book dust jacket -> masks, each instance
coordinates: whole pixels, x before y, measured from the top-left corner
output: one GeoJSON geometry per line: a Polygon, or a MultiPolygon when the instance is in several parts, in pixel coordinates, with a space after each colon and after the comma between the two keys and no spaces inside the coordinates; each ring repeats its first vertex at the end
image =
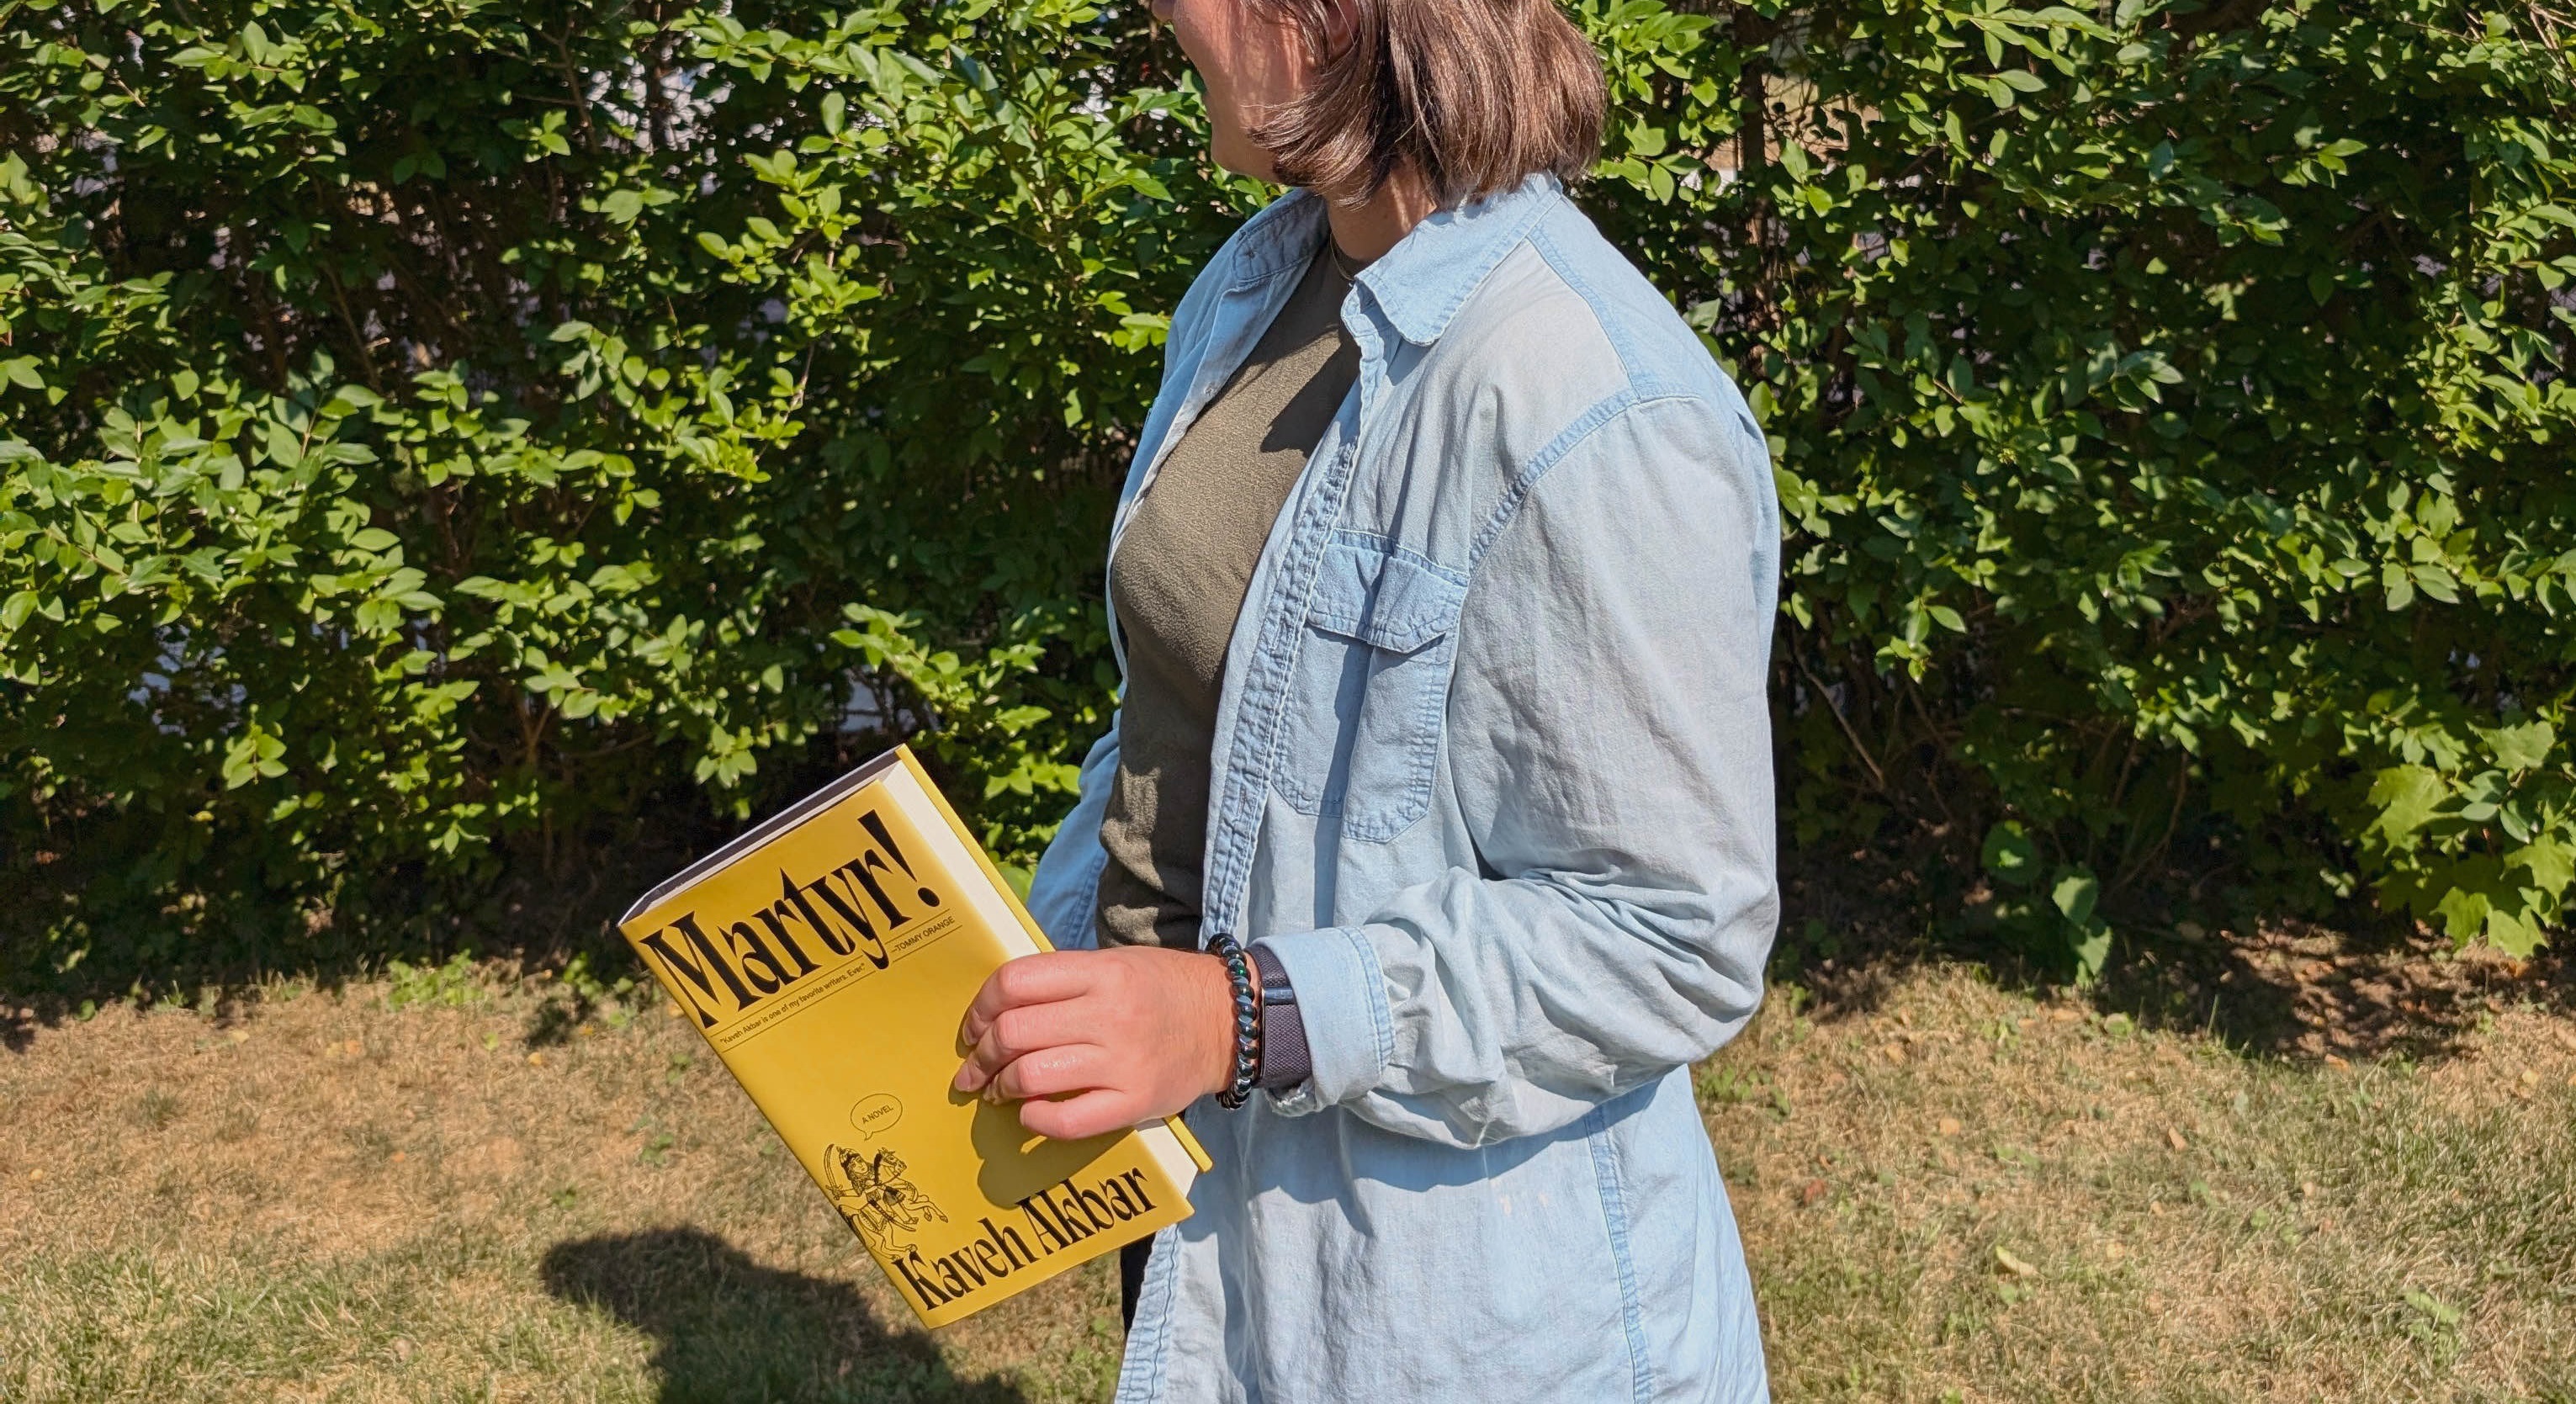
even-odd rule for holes
{"type": "Polygon", "coordinates": [[[993,1105],[949,1087],[966,1051],[956,1039],[964,1011],[989,974],[1007,959],[1049,948],[1023,907],[907,750],[898,746],[647,893],[619,926],[675,1005],[700,1031],[926,1326],[945,1325],[1189,1215],[1187,1188],[1207,1159],[1177,1117],[1079,1142],[1055,1142],[1025,1132],[1012,1105],[993,1105]]]}

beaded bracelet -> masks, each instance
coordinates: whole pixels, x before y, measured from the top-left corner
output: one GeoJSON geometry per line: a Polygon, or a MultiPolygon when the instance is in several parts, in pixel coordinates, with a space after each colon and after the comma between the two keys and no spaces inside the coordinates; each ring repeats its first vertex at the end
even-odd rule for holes
{"type": "Polygon", "coordinates": [[[1225,962],[1232,988],[1235,1036],[1233,1070],[1230,1086],[1215,1095],[1219,1105],[1230,1110],[1242,1107],[1256,1087],[1260,1069],[1261,1038],[1259,992],[1250,959],[1241,944],[1230,934],[1220,934],[1210,943],[1209,950],[1225,962]]]}

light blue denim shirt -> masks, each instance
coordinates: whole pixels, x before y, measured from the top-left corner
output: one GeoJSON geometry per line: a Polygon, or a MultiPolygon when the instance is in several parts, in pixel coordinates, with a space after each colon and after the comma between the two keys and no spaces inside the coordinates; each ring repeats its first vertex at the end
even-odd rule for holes
{"type": "MultiPolygon", "coordinates": [[[[1737,390],[1669,304],[1544,176],[1433,217],[1360,275],[1342,310],[1363,366],[1270,533],[1231,640],[1214,739],[1203,926],[1268,945],[1292,978],[1312,1053],[1309,1082],[1230,1113],[1205,1100],[1187,1115],[1216,1162],[1191,1193],[1196,1214],[1157,1243],[1123,1364],[1119,1401],[1431,1401],[1752,1400],[1768,1397],[1756,1317],[1736,1228],[1685,1067],[1730,1039],[1754,1013],[1778,911],[1765,687],[1779,532],[1766,445],[1737,390]]],[[[1295,192],[1248,220],[1196,281],[1173,318],[1164,379],[1126,485],[1110,551],[1168,451],[1257,342],[1324,235],[1323,205],[1295,192]]],[[[1090,946],[1103,804],[1118,760],[1115,724],[1083,764],[1080,800],[1037,869],[1031,907],[1058,945],[1090,946]]]]}

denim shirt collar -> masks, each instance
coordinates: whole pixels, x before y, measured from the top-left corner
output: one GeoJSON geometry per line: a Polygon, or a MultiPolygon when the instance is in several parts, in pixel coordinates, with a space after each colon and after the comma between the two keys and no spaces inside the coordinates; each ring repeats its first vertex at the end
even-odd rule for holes
{"type": "MultiPolygon", "coordinates": [[[[1433,212],[1354,280],[1371,295],[1393,329],[1407,341],[1425,347],[1435,344],[1476,287],[1562,195],[1561,183],[1550,173],[1534,173],[1516,187],[1433,212]]],[[[1238,289],[1304,266],[1322,234],[1326,209],[1321,198],[1299,188],[1259,212],[1246,224],[1238,244],[1238,289]]]]}

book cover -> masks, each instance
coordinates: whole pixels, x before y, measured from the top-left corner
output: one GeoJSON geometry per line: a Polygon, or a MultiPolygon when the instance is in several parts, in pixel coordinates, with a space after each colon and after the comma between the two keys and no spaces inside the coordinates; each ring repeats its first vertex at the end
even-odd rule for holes
{"type": "Polygon", "coordinates": [[[1025,1132],[1014,1108],[950,1090],[964,1054],[958,1025],[987,976],[1007,959],[1051,948],[1006,882],[905,747],[896,747],[752,830],[649,892],[621,917],[620,928],[678,1008],[697,1027],[926,1326],[948,1324],[1188,1215],[1187,1188],[1208,1160],[1177,1117],[1087,1140],[1060,1143],[1025,1132]]]}

